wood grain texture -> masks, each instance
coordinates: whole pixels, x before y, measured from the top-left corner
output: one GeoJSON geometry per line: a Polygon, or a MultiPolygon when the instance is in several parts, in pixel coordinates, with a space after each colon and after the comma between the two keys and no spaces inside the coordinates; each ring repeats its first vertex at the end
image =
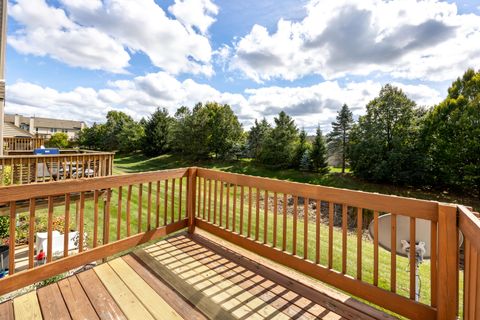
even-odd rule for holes
{"type": "Polygon", "coordinates": [[[146,282],[150,285],[155,292],[159,295],[181,316],[185,319],[194,320],[203,320],[207,319],[192,303],[184,299],[163,280],[155,275],[144,263],[133,255],[127,255],[122,257],[135,272],[146,282]]]}
{"type": "Polygon", "coordinates": [[[70,277],[63,279],[58,282],[58,286],[66,305],[70,315],[73,320],[90,319],[94,320],[99,318],[88,298],[79,281],[76,276],[70,276],[70,277]]]}
{"type": "Polygon", "coordinates": [[[53,283],[37,290],[38,299],[42,313],[43,318],[46,320],[66,320],[71,319],[70,315],[63,299],[57,283],[53,283]]]}
{"type": "Polygon", "coordinates": [[[105,287],[98,277],[95,272],[91,269],[77,274],[77,278],[82,286],[92,305],[100,319],[105,320],[125,320],[127,319],[105,287]]]}
{"type": "Polygon", "coordinates": [[[159,295],[121,258],[118,258],[108,262],[109,266],[113,269],[118,276],[151,314],[156,319],[162,319],[167,320],[172,319],[183,319],[180,315],[163,300],[163,298],[159,295]]]}
{"type": "Polygon", "coordinates": [[[42,320],[42,315],[35,290],[28,293],[18,297],[13,300],[13,304],[15,319],[41,320],[42,320]]]}
{"type": "Polygon", "coordinates": [[[94,268],[96,274],[122,311],[128,319],[138,319],[151,320],[155,319],[135,295],[125,284],[122,280],[108,264],[104,263],[94,268]]]}

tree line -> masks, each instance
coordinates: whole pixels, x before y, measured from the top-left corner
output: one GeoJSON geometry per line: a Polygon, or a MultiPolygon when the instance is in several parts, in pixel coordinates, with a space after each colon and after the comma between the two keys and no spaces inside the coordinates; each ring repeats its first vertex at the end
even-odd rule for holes
{"type": "Polygon", "coordinates": [[[348,166],[354,175],[370,181],[415,185],[445,187],[477,193],[480,185],[480,72],[469,69],[452,84],[444,101],[430,108],[418,106],[399,88],[389,84],[382,87],[378,96],[367,104],[365,113],[355,121],[351,111],[346,104],[339,110],[336,119],[332,124],[332,131],[325,136],[318,125],[314,137],[308,137],[304,129],[299,129],[292,118],[282,110],[271,124],[265,119],[255,120],[254,124],[246,133],[230,105],[213,102],[198,103],[192,110],[182,105],[172,117],[166,109],[158,109],[146,119],[136,121],[123,112],[109,111],[105,124],[95,124],[79,133],[78,143],[83,147],[102,150],[114,150],[124,153],[141,151],[148,156],[155,156],[167,153],[176,153],[196,159],[230,159],[249,157],[266,166],[279,169],[292,168],[324,174],[329,170],[327,158],[333,155],[339,158],[343,173],[348,166]]]}

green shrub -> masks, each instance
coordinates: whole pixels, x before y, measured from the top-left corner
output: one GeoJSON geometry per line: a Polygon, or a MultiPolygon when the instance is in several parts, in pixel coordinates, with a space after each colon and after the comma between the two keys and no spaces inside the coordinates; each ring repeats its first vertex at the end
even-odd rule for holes
{"type": "Polygon", "coordinates": [[[4,238],[8,237],[9,233],[9,217],[7,216],[0,216],[0,239],[4,239],[4,238]]]}

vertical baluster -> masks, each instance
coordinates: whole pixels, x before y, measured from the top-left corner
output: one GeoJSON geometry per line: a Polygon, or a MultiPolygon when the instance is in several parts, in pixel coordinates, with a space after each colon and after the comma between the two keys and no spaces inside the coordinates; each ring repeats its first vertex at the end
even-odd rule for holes
{"type": "Polygon", "coordinates": [[[297,251],[297,229],[298,209],[298,196],[294,196],[293,220],[293,224],[292,237],[293,235],[292,244],[292,254],[295,255],[296,255],[297,251]]]}
{"type": "Polygon", "coordinates": [[[167,178],[165,181],[164,198],[164,225],[167,225],[168,207],[168,189],[169,181],[167,178]]]}
{"type": "Polygon", "coordinates": [[[233,205],[232,222],[232,231],[235,232],[236,230],[236,217],[237,199],[237,186],[235,183],[233,191],[233,205]]]}
{"type": "Polygon", "coordinates": [[[243,234],[244,222],[244,187],[243,185],[239,187],[241,188],[240,192],[240,229],[240,234],[243,234]]]}
{"type": "Polygon", "coordinates": [[[51,262],[52,261],[53,253],[52,254],[53,246],[53,241],[52,237],[53,227],[53,209],[54,211],[53,202],[53,196],[49,196],[48,199],[48,206],[47,227],[47,262],[51,262]]]}
{"type": "Polygon", "coordinates": [[[220,183],[220,195],[219,212],[219,226],[222,226],[223,218],[223,200],[224,184],[221,180],[220,183]]]}
{"type": "MultiPolygon", "coordinates": [[[[9,205],[10,205],[10,211],[9,232],[9,275],[13,275],[15,271],[15,250],[16,234],[15,230],[16,226],[16,203],[15,201],[11,201],[9,205]]],[[[50,232],[50,236],[51,238],[51,234],[50,232]]]]}
{"type": "Polygon", "coordinates": [[[155,204],[156,212],[155,227],[158,228],[159,228],[160,223],[159,219],[160,215],[160,185],[161,187],[160,181],[157,181],[156,186],[156,206],[155,204]]]}
{"type": "Polygon", "coordinates": [[[278,197],[277,192],[274,192],[273,203],[273,210],[274,208],[273,217],[273,236],[272,247],[276,247],[277,245],[277,229],[278,211],[278,197]]]}
{"type": "Polygon", "coordinates": [[[363,208],[357,208],[357,261],[357,279],[361,280],[362,278],[362,245],[363,227],[362,222],[363,224],[363,208]]]}
{"type": "Polygon", "coordinates": [[[374,214],[374,257],[373,261],[374,265],[374,273],[373,282],[374,286],[378,286],[378,282],[379,264],[379,243],[378,239],[379,233],[379,226],[378,222],[379,214],[375,209],[374,214]]]}
{"type": "Polygon", "coordinates": [[[229,204],[230,194],[230,185],[231,184],[227,183],[226,198],[226,229],[229,229],[229,209],[230,202],[229,204]]]}
{"type": "Polygon", "coordinates": [[[83,252],[84,248],[84,223],[85,203],[85,192],[81,192],[80,195],[80,210],[79,229],[79,240],[78,244],[79,252],[83,252]]]}
{"type": "Polygon", "coordinates": [[[287,237],[287,194],[284,193],[283,196],[283,203],[282,207],[283,213],[282,211],[283,217],[282,216],[283,221],[283,226],[282,245],[282,251],[285,251],[286,249],[287,237]]]}
{"type": "Polygon", "coordinates": [[[334,203],[330,202],[329,203],[329,225],[328,246],[328,268],[331,269],[333,268],[333,233],[334,213],[334,203]]]}
{"type": "MultiPolygon", "coordinates": [[[[181,220],[182,214],[182,188],[183,178],[182,176],[179,180],[179,191],[178,208],[178,221],[181,220]]],[[[194,207],[193,208],[194,210],[194,207]]]]}
{"type": "Polygon", "coordinates": [[[202,179],[201,177],[197,177],[197,179],[196,183],[198,183],[197,192],[198,192],[197,197],[197,217],[199,217],[201,212],[201,204],[202,196],[201,198],[202,192],[201,188],[202,186],[202,179]]]}
{"type": "Polygon", "coordinates": [[[65,195],[65,215],[64,236],[64,254],[63,252],[64,257],[68,257],[69,248],[68,243],[69,245],[69,234],[70,230],[69,226],[70,224],[70,194],[68,193],[66,194],[65,195]]]}
{"type": "Polygon", "coordinates": [[[29,238],[28,242],[29,248],[29,252],[28,256],[29,260],[29,266],[28,268],[30,269],[34,267],[34,244],[35,222],[35,208],[36,200],[35,198],[31,198],[29,202],[29,238]]]}
{"type": "Polygon", "coordinates": [[[132,185],[129,185],[128,187],[127,194],[126,213],[126,228],[127,236],[128,238],[131,234],[131,203],[132,189],[132,185]]]}
{"type": "Polygon", "coordinates": [[[107,189],[106,190],[106,198],[104,206],[104,210],[103,237],[103,244],[108,244],[110,239],[110,211],[111,193],[111,189],[109,188],[107,189]]]}
{"type": "Polygon", "coordinates": [[[317,199],[316,204],[316,219],[315,217],[316,225],[315,238],[316,242],[315,259],[315,263],[318,264],[320,263],[320,249],[321,245],[320,240],[320,223],[321,215],[320,217],[321,209],[321,201],[317,199]]]}
{"type": "Polygon", "coordinates": [[[305,260],[308,259],[308,227],[309,213],[308,209],[309,203],[309,198],[304,197],[304,244],[303,249],[304,253],[303,257],[305,260]]]}
{"type": "Polygon", "coordinates": [[[466,319],[470,312],[469,294],[470,290],[470,278],[471,280],[470,272],[471,274],[470,267],[470,242],[468,238],[465,238],[464,243],[464,282],[463,305],[463,309],[464,319],[466,319]]]}
{"type": "Polygon", "coordinates": [[[476,283],[473,283],[474,287],[476,291],[476,301],[472,301],[472,306],[476,307],[475,308],[475,315],[477,318],[480,317],[480,269],[479,271],[480,263],[480,254],[477,249],[475,249],[476,257],[476,283]]]}
{"type": "Polygon", "coordinates": [[[87,176],[88,178],[92,177],[91,172],[91,160],[89,154],[87,157],[87,176]]]}
{"type": "Polygon", "coordinates": [[[416,220],[414,217],[410,217],[410,235],[409,239],[410,245],[410,257],[409,261],[410,265],[410,299],[415,300],[416,290],[415,286],[416,278],[416,256],[415,247],[416,241],[415,237],[416,229],[416,220]]]}
{"type": "Polygon", "coordinates": [[[431,272],[430,278],[431,284],[430,283],[431,291],[431,307],[437,307],[437,250],[437,244],[438,246],[437,237],[437,222],[431,220],[431,233],[430,231],[431,237],[430,241],[431,243],[431,268],[430,272],[431,272]]]}
{"type": "Polygon", "coordinates": [[[206,217],[206,206],[207,186],[207,181],[204,177],[203,180],[203,212],[203,219],[207,218],[206,217]]]}
{"type": "Polygon", "coordinates": [[[138,189],[138,206],[137,211],[138,209],[137,220],[137,233],[141,233],[142,231],[142,220],[143,202],[143,185],[144,184],[140,183],[138,189]]]}
{"type": "Polygon", "coordinates": [[[31,160],[29,157],[27,160],[27,167],[28,169],[27,174],[27,178],[28,182],[26,183],[30,184],[31,182],[31,160]]]}
{"type": "Polygon", "coordinates": [[[10,174],[10,184],[15,184],[14,180],[14,176],[15,166],[14,160],[12,157],[10,160],[11,171],[10,174]]]}
{"type": "Polygon", "coordinates": [[[147,229],[148,231],[151,230],[151,222],[152,196],[152,182],[149,182],[148,185],[147,205],[147,229]]]}
{"type": "Polygon", "coordinates": [[[258,188],[256,188],[256,207],[255,226],[255,241],[258,241],[259,239],[259,233],[260,215],[260,203],[259,205],[260,197],[260,189],[258,188]]]}
{"type": "Polygon", "coordinates": [[[397,243],[396,239],[397,223],[396,214],[391,214],[391,281],[390,279],[391,286],[391,290],[392,292],[396,292],[396,259],[397,243]]]}
{"type": "MultiPolygon", "coordinates": [[[[34,176],[35,183],[36,182],[38,182],[38,157],[36,157],[35,160],[34,176]]],[[[4,160],[2,164],[4,167],[4,160]]]]}
{"type": "Polygon", "coordinates": [[[251,236],[251,230],[252,212],[252,189],[249,185],[249,190],[248,209],[247,228],[247,237],[250,238],[251,236]]]}
{"type": "Polygon", "coordinates": [[[81,175],[80,170],[81,170],[79,162],[79,157],[77,154],[75,162],[76,166],[76,177],[74,178],[78,178],[76,179],[80,178],[80,173],[81,175]]]}
{"type": "Polygon", "coordinates": [[[19,159],[19,184],[24,184],[23,179],[23,159],[19,159]]]}
{"type": "Polygon", "coordinates": [[[98,208],[99,192],[100,191],[96,190],[94,192],[94,210],[93,229],[93,246],[94,248],[97,247],[98,239],[98,208]]]}
{"type": "Polygon", "coordinates": [[[208,222],[211,222],[211,197],[212,185],[212,181],[213,180],[209,179],[208,197],[208,222]]]}
{"type": "Polygon", "coordinates": [[[2,161],[1,174],[1,178],[0,183],[2,186],[5,185],[5,159],[3,158],[0,160],[2,161]]]}
{"type": "Polygon", "coordinates": [[[218,181],[214,180],[214,197],[213,210],[214,208],[213,217],[213,224],[216,224],[217,220],[217,182],[218,181]]]}
{"type": "Polygon", "coordinates": [[[344,203],[342,206],[342,273],[345,274],[347,273],[347,253],[348,255],[347,248],[347,226],[348,222],[347,217],[348,206],[344,203]]]}
{"type": "Polygon", "coordinates": [[[480,315],[477,311],[478,306],[476,304],[478,294],[476,293],[479,289],[477,286],[478,276],[479,278],[478,271],[478,252],[474,247],[470,246],[470,279],[468,280],[470,283],[470,287],[468,300],[469,310],[468,319],[477,319],[480,315]]]}
{"type": "Polygon", "coordinates": [[[172,180],[171,203],[171,212],[170,223],[172,223],[174,222],[175,206],[175,188],[176,180],[174,177],[172,180]]]}
{"type": "Polygon", "coordinates": [[[67,178],[67,157],[63,157],[62,163],[63,169],[63,180],[66,180],[67,178]]]}
{"type": "Polygon", "coordinates": [[[265,190],[264,195],[264,233],[263,242],[265,245],[268,241],[268,198],[268,192],[269,191],[265,190]]]}
{"type": "Polygon", "coordinates": [[[119,186],[118,191],[118,195],[117,214],[117,240],[120,240],[121,234],[121,229],[122,211],[122,186],[119,186]]]}

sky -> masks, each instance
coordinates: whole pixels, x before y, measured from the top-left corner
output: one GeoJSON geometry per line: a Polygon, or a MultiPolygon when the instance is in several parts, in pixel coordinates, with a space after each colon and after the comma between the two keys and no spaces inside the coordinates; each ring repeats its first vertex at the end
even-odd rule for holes
{"type": "Polygon", "coordinates": [[[8,4],[8,26],[6,74],[7,91],[6,112],[26,115],[81,120],[91,123],[105,121],[106,112],[119,109],[137,120],[150,115],[157,107],[167,108],[172,115],[182,105],[192,107],[198,102],[214,101],[230,104],[247,130],[256,119],[265,118],[270,121],[282,110],[294,117],[298,126],[312,133],[318,124],[327,133],[340,107],[346,102],[357,117],[365,112],[366,104],[378,94],[383,84],[391,83],[399,87],[420,106],[432,106],[444,99],[450,84],[468,68],[480,69],[480,0],[398,0],[241,0],[10,0],[8,4]]]}

